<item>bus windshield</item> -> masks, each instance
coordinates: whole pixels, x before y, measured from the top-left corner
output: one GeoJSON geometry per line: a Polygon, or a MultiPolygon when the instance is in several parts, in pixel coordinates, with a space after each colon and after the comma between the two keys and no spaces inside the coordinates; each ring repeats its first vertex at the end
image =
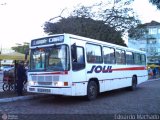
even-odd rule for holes
{"type": "Polygon", "coordinates": [[[58,46],[54,46],[41,48],[32,49],[31,52],[31,60],[30,64],[31,62],[30,70],[34,70],[51,71],[64,71],[69,69],[69,53],[67,45],[56,45],[58,46]]]}

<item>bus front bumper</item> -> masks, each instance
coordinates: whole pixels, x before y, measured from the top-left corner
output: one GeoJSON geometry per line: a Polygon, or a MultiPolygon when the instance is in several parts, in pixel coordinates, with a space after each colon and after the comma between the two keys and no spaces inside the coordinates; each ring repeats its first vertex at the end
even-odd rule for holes
{"type": "Polygon", "coordinates": [[[28,92],[37,93],[51,94],[58,95],[63,95],[72,96],[72,88],[70,87],[46,87],[32,86],[27,86],[27,90],[28,92]]]}

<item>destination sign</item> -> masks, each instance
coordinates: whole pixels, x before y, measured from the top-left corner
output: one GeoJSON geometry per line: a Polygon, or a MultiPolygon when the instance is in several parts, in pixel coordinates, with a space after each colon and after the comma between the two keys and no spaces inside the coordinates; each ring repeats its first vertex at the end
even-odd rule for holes
{"type": "Polygon", "coordinates": [[[50,44],[59,43],[64,42],[64,36],[60,35],[62,36],[56,36],[43,38],[37,39],[31,41],[31,46],[45,45],[50,44]]]}

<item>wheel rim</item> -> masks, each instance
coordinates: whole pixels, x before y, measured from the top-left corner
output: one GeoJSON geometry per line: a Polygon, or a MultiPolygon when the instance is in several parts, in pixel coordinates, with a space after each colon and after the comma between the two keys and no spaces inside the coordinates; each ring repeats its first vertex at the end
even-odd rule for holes
{"type": "Polygon", "coordinates": [[[96,90],[98,90],[97,87],[96,83],[91,81],[89,84],[88,89],[88,94],[87,92],[88,96],[87,94],[89,100],[92,100],[96,98],[97,96],[98,91],[96,90]]]}
{"type": "Polygon", "coordinates": [[[89,93],[91,97],[95,97],[96,93],[96,89],[95,86],[91,86],[89,90],[89,93]]]}
{"type": "Polygon", "coordinates": [[[137,82],[133,82],[133,89],[135,89],[137,84],[135,83],[137,82]]]}

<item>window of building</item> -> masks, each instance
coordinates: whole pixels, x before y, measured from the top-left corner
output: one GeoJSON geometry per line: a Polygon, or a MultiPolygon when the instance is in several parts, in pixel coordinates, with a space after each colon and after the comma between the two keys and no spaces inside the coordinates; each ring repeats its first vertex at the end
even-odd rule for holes
{"type": "Polygon", "coordinates": [[[157,48],[157,52],[160,53],[160,48],[157,48]]]}
{"type": "Polygon", "coordinates": [[[125,60],[125,51],[124,50],[116,49],[116,63],[119,64],[125,64],[126,63],[125,60]]]}
{"type": "Polygon", "coordinates": [[[88,44],[86,46],[87,62],[90,63],[102,63],[103,62],[102,57],[102,50],[100,45],[88,44]]]}
{"type": "Polygon", "coordinates": [[[158,34],[160,34],[160,27],[158,30],[158,34]]]}
{"type": "Polygon", "coordinates": [[[150,47],[148,51],[154,53],[156,52],[156,48],[154,47],[150,47]]]}
{"type": "Polygon", "coordinates": [[[157,43],[160,43],[160,39],[157,39],[157,43]]]}
{"type": "Polygon", "coordinates": [[[115,52],[114,48],[107,47],[103,47],[104,61],[104,63],[109,64],[115,64],[115,52]]]}
{"type": "Polygon", "coordinates": [[[156,44],[156,39],[148,39],[147,43],[150,44],[156,44]]]}
{"type": "Polygon", "coordinates": [[[149,28],[149,34],[157,34],[157,28],[149,28]]]}

